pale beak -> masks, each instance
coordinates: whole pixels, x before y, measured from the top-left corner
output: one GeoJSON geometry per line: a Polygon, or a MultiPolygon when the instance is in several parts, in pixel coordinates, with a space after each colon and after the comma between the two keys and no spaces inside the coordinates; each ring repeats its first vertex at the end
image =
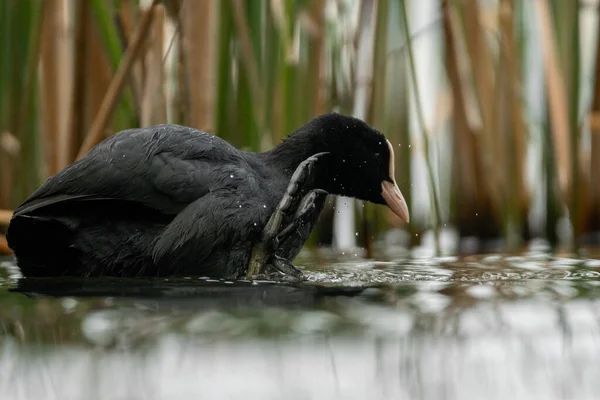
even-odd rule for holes
{"type": "MultiPolygon", "coordinates": [[[[383,181],[381,185],[382,187],[382,196],[389,208],[400,218],[407,223],[409,223],[409,213],[407,204],[400,190],[395,182],[383,181]]],[[[396,179],[394,177],[395,172],[394,153],[392,146],[388,139],[387,143],[389,148],[390,156],[389,174],[392,179],[396,179]]]]}
{"type": "Polygon", "coordinates": [[[382,184],[382,196],[390,209],[405,222],[409,224],[409,213],[407,205],[405,200],[401,192],[396,184],[385,180],[382,184]]]}

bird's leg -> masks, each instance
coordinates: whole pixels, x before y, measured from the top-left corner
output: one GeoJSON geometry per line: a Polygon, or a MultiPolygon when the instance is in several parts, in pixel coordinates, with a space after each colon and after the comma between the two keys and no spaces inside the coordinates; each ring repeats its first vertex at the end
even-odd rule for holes
{"type": "Polygon", "coordinates": [[[302,223],[314,206],[314,202],[317,197],[317,190],[308,192],[314,179],[315,164],[324,153],[318,153],[308,158],[299,165],[292,176],[285,192],[277,207],[269,219],[263,231],[261,241],[254,245],[247,273],[249,279],[261,273],[268,264],[285,275],[294,276],[301,280],[302,274],[289,260],[283,261],[275,255],[275,251],[281,241],[302,223]],[[283,228],[284,221],[290,213],[295,213],[292,222],[283,228]]]}

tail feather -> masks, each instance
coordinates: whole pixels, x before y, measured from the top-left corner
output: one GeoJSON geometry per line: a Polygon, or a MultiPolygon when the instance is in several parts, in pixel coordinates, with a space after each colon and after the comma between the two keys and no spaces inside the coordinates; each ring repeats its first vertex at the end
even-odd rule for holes
{"type": "Polygon", "coordinates": [[[19,267],[25,276],[50,276],[63,275],[55,273],[66,266],[76,264],[78,253],[77,249],[71,245],[72,235],[72,229],[59,221],[39,216],[25,215],[14,216],[11,221],[7,233],[7,242],[17,259],[19,267]]]}
{"type": "Polygon", "coordinates": [[[34,214],[16,215],[11,221],[7,234],[7,242],[17,258],[17,263],[24,276],[48,277],[53,276],[119,276],[158,275],[159,273],[151,258],[151,252],[155,239],[170,219],[166,216],[138,209],[132,210],[122,204],[118,205],[110,203],[100,204],[87,203],[82,205],[38,210],[34,214]]]}

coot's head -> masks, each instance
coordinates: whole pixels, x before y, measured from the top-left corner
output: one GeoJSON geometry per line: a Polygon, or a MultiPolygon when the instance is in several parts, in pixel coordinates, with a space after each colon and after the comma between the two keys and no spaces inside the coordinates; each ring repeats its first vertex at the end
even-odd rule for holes
{"type": "Polygon", "coordinates": [[[319,173],[318,185],[332,194],[357,198],[379,204],[387,205],[395,214],[405,221],[409,222],[409,211],[404,198],[395,181],[394,166],[394,151],[392,145],[383,134],[359,119],[335,113],[321,115],[308,122],[291,137],[295,136],[302,143],[295,143],[316,152],[329,152],[322,162],[323,166],[319,173]]]}

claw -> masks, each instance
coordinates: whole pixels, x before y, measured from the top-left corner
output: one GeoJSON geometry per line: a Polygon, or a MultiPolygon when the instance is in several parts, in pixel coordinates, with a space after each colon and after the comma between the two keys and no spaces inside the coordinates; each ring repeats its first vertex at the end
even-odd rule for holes
{"type": "Polygon", "coordinates": [[[280,242],[280,236],[278,235],[276,236],[275,236],[271,239],[272,243],[271,241],[272,250],[275,251],[279,248],[280,242]]]}
{"type": "Polygon", "coordinates": [[[327,195],[328,193],[327,191],[320,189],[314,189],[304,196],[301,202],[295,215],[295,219],[306,215],[310,210],[314,209],[316,199],[321,195],[327,195]]]}

